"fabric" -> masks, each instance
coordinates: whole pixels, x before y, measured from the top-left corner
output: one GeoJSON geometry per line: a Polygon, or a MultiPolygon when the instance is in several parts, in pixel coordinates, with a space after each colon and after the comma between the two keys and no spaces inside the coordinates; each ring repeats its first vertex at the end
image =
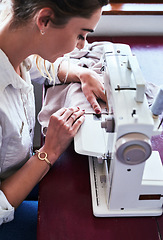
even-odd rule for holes
{"type": "MultiPolygon", "coordinates": [[[[79,107],[84,110],[85,110],[85,113],[94,113],[94,111],[90,104],[83,93],[80,86],[80,83],[70,83],[72,84],[61,85],[50,87],[47,91],[43,106],[39,114],[38,115],[38,119],[40,123],[42,126],[42,131],[44,135],[49,122],[49,120],[51,115],[58,110],[63,107],[72,107],[74,106],[79,107]]],[[[99,101],[99,103],[102,109],[102,113],[106,113],[105,103],[101,101],[99,101]]]]}
{"type": "MultiPolygon", "coordinates": [[[[48,125],[50,116],[59,109],[63,107],[78,106],[83,109],[90,113],[94,112],[90,104],[87,100],[81,89],[80,83],[71,83],[67,84],[55,86],[48,89],[44,100],[42,108],[38,116],[38,120],[42,126],[43,134],[46,129],[48,125]]],[[[70,63],[76,64],[79,66],[88,68],[92,70],[101,75],[101,71],[103,60],[103,48],[105,44],[114,44],[110,42],[94,42],[92,43],[86,43],[84,48],[80,50],[76,48],[69,55],[70,63]]],[[[156,95],[158,91],[159,87],[151,83],[146,82],[146,95],[148,100],[149,106],[152,104],[153,100],[156,95]]],[[[101,102],[102,111],[105,111],[105,105],[101,102]]]]}
{"type": "MultiPolygon", "coordinates": [[[[57,79],[56,86],[52,87],[47,90],[46,96],[41,110],[38,116],[38,120],[42,126],[42,129],[46,129],[48,125],[50,116],[55,112],[61,108],[64,107],[74,106],[78,106],[82,109],[85,109],[87,113],[88,112],[90,113],[94,112],[90,104],[87,100],[81,89],[80,83],[74,83],[62,85],[59,85],[57,79]]],[[[109,42],[95,42],[91,44],[90,45],[87,41],[84,47],[84,48],[80,50],[76,47],[69,55],[69,59],[70,63],[77,64],[78,66],[85,67],[91,69],[97,73],[101,75],[102,60],[103,54],[103,50],[104,44],[113,44],[109,42]]],[[[105,111],[104,103],[100,102],[104,111],[105,111]]],[[[60,60],[61,61],[65,61],[65,57],[64,59],[60,60]]]]}
{"type": "Polygon", "coordinates": [[[77,64],[78,66],[85,67],[91,69],[97,73],[101,75],[101,69],[103,61],[103,49],[105,44],[109,44],[111,45],[114,43],[103,41],[99,42],[95,42],[91,43],[86,42],[84,48],[79,50],[80,49],[76,48],[69,54],[70,63],[77,64]]]}
{"type": "MultiPolygon", "coordinates": [[[[35,121],[35,104],[33,90],[33,86],[31,83],[30,76],[28,71],[30,67],[30,61],[28,60],[24,61],[21,65],[22,78],[17,74],[12,66],[9,61],[7,57],[1,49],[0,52],[0,116],[0,182],[5,179],[11,175],[16,171],[28,160],[32,153],[33,138],[35,121]]],[[[1,192],[0,197],[0,223],[9,221],[13,219],[14,215],[14,210],[7,201],[7,200],[1,192]]]]}

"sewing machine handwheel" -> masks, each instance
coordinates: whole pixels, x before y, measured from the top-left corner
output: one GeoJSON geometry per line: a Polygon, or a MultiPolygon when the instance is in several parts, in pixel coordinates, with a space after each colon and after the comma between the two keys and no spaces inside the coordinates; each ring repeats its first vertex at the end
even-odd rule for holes
{"type": "Polygon", "coordinates": [[[131,134],[127,134],[118,139],[116,143],[116,155],[118,160],[126,164],[132,164],[130,165],[138,164],[145,161],[150,157],[152,150],[150,141],[148,137],[143,134],[139,133],[129,133],[131,134]]]}

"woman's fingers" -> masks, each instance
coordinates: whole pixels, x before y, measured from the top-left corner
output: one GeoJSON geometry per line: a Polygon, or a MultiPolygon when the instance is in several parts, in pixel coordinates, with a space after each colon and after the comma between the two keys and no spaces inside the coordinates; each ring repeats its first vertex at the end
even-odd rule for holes
{"type": "Polygon", "coordinates": [[[73,126],[74,132],[74,136],[75,136],[80,127],[84,121],[85,120],[85,116],[83,115],[82,115],[74,121],[73,126]]]}
{"type": "Polygon", "coordinates": [[[44,147],[49,156],[55,156],[55,158],[58,158],[62,152],[66,149],[76,134],[81,125],[84,121],[84,111],[77,107],[73,107],[71,108],[63,108],[59,110],[51,116],[47,130],[44,147]]]}
{"type": "Polygon", "coordinates": [[[88,70],[86,71],[85,69],[85,72],[81,73],[80,78],[82,86],[82,90],[86,97],[89,102],[96,113],[96,114],[100,114],[101,110],[101,108],[99,104],[98,103],[97,99],[101,99],[104,101],[106,101],[106,99],[104,91],[104,85],[102,81],[102,79],[96,72],[88,70]]]}
{"type": "Polygon", "coordinates": [[[76,129],[78,129],[83,122],[84,121],[84,117],[83,115],[85,112],[85,110],[82,110],[78,107],[72,107],[68,108],[63,108],[59,110],[55,113],[54,112],[54,116],[58,118],[58,121],[61,121],[61,125],[64,125],[68,127],[68,128],[72,128],[75,122],[77,122],[77,123],[74,127],[75,132],[76,134],[76,129]]]}

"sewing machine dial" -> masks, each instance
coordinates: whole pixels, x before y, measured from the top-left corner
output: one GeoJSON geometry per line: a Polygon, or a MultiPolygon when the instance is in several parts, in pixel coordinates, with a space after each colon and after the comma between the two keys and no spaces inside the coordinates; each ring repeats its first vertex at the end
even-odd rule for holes
{"type": "Polygon", "coordinates": [[[131,134],[127,134],[118,139],[116,143],[116,153],[117,159],[126,164],[132,164],[130,165],[137,164],[138,164],[147,160],[150,156],[152,151],[151,146],[151,144],[149,138],[143,134],[139,133],[129,133],[131,134]]]}

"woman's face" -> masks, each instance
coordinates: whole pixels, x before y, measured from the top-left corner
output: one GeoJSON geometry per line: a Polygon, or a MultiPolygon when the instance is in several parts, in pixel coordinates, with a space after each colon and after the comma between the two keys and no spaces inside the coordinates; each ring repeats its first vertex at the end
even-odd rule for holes
{"type": "Polygon", "coordinates": [[[71,52],[74,48],[79,46],[79,44],[81,49],[84,45],[86,37],[89,32],[93,32],[100,18],[101,14],[101,9],[98,9],[89,19],[76,17],[72,18],[63,28],[54,28],[54,26],[49,27],[45,33],[42,37],[42,41],[43,43],[39,55],[43,58],[51,62],[54,62],[58,57],[62,57],[65,54],[71,52]]]}

